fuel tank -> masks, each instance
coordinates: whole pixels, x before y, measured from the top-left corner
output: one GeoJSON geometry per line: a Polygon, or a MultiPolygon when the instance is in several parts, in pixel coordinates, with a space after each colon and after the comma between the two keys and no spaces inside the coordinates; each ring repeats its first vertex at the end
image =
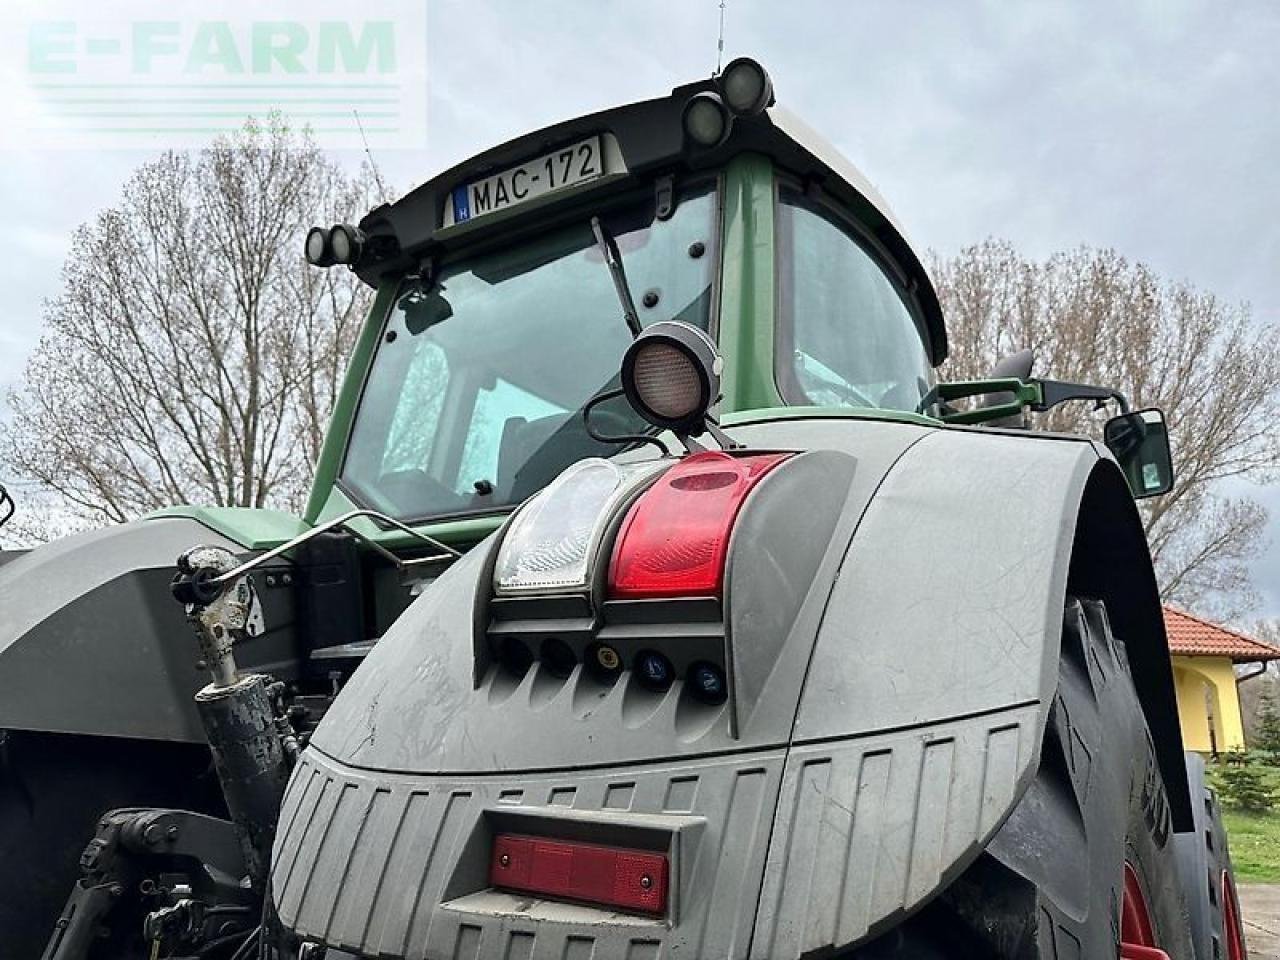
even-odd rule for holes
{"type": "MultiPolygon", "coordinates": [[[[720,593],[711,598],[619,600],[600,568],[585,596],[498,597],[494,569],[521,516],[450,569],[385,635],[318,727],[288,788],[273,858],[272,891],[280,920],[298,936],[356,956],[413,957],[544,956],[799,957],[857,943],[918,907],[974,859],[1016,802],[1034,770],[1056,669],[1062,607],[1077,504],[1097,454],[1088,443],[865,420],[814,418],[735,426],[746,457],[789,453],[750,490],[732,522],[720,593]],[[510,851],[529,849],[549,864],[602,856],[663,865],[661,904],[619,909],[617,896],[572,889],[573,868],[510,875],[510,851]],[[728,690],[719,701],[698,687],[706,664],[722,670],[728,690]],[[661,653],[672,673],[664,687],[645,674],[648,654],[661,653]],[[598,670],[602,645],[615,672],[598,670]]],[[[662,466],[652,484],[621,500],[591,561],[602,569],[619,563],[631,518],[654,494],[713,489],[714,482],[664,483],[662,466]]],[[[675,530],[700,522],[694,508],[675,530]]]]}

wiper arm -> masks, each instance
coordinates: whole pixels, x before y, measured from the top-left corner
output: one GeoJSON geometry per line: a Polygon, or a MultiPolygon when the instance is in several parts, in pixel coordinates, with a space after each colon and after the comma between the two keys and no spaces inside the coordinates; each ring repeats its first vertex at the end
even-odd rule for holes
{"type": "Polygon", "coordinates": [[[592,216],[591,226],[597,245],[601,252],[612,279],[618,298],[623,309],[624,319],[634,339],[641,333],[642,327],[626,277],[619,252],[615,242],[602,225],[598,217],[592,216]]]}

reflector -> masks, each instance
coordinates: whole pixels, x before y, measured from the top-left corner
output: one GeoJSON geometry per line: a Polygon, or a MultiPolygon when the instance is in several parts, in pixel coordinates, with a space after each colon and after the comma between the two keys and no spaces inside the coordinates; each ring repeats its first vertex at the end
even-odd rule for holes
{"type": "Polygon", "coordinates": [[[634,503],[625,518],[616,541],[609,574],[609,598],[636,599],[695,596],[721,596],[729,536],[743,501],[763,476],[790,454],[780,453],[734,457],[716,450],[690,455],[668,471],[634,503]]]}
{"type": "Polygon", "coordinates": [[[649,461],[621,466],[599,458],[590,458],[573,465],[524,506],[512,522],[499,549],[494,572],[494,591],[501,596],[546,592],[586,592],[590,578],[589,565],[616,502],[626,497],[633,486],[667,465],[670,461],[649,461]]]}
{"type": "Polygon", "coordinates": [[[490,884],[495,887],[652,914],[664,913],[667,904],[668,862],[665,854],[584,843],[499,833],[494,837],[489,875],[490,884]]]}

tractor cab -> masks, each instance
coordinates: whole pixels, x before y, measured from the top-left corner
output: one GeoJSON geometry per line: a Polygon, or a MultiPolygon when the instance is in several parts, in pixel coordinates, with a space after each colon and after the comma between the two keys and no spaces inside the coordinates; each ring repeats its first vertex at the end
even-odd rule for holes
{"type": "MultiPolygon", "coordinates": [[[[502,517],[582,458],[615,456],[628,446],[609,439],[655,432],[618,393],[620,359],[632,339],[655,323],[675,321],[706,333],[720,354],[722,389],[710,414],[723,422],[821,416],[888,419],[928,425],[1020,422],[1024,409],[1043,410],[1066,400],[1124,400],[1111,390],[1017,378],[939,385],[934,371],[947,355],[946,331],[931,280],[884,201],[861,174],[820,137],[773,103],[772,83],[760,64],[743,57],[709,80],[677,88],[668,96],[579,118],[516,139],[447,171],[359,222],[312,229],[305,242],[308,259],[317,266],[348,266],[379,292],[332,423],[305,520],[311,524],[359,509],[376,511],[465,548],[496,528],[502,517]]],[[[1149,410],[1108,428],[1136,495],[1163,493],[1172,481],[1162,420],[1149,410]]],[[[402,541],[397,531],[370,531],[402,541]]]]}
{"type": "Polygon", "coordinates": [[[656,323],[676,321],[707,333],[723,358],[722,391],[712,415],[727,421],[823,408],[854,415],[920,420],[933,411],[934,368],[946,354],[945,335],[933,287],[884,204],[863,177],[813,134],[772,104],[771,80],[756,62],[741,58],[715,79],[676,89],[670,96],[595,114],[520,138],[440,175],[395,203],[373,211],[356,227],[316,228],[307,238],[309,260],[319,266],[347,264],[379,291],[318,472],[309,521],[362,507],[449,533],[485,530],[579,459],[612,456],[627,446],[602,439],[654,431],[622,397],[601,398],[619,387],[619,361],[636,334],[656,323]]]}

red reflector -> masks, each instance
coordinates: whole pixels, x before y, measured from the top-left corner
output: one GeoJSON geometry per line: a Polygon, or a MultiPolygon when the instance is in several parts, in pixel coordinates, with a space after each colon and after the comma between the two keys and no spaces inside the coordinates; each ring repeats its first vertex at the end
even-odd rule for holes
{"type": "Polygon", "coordinates": [[[494,837],[489,877],[491,886],[658,915],[666,910],[668,867],[667,857],[663,854],[597,845],[507,834],[501,834],[494,837]]]}
{"type": "Polygon", "coordinates": [[[790,454],[765,454],[735,457],[714,450],[690,455],[675,465],[633,504],[621,527],[613,552],[609,582],[609,597],[620,599],[721,595],[728,540],[741,505],[758,480],[790,454]]]}

